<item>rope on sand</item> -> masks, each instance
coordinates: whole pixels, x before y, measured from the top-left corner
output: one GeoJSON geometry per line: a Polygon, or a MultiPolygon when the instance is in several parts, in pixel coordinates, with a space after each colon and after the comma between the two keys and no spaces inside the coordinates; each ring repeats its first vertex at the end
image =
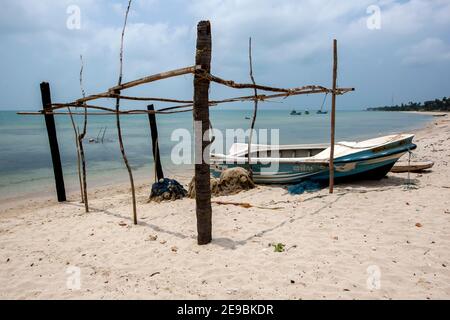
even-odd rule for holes
{"type": "Polygon", "coordinates": [[[239,206],[247,209],[250,208],[255,208],[271,210],[277,210],[284,209],[284,207],[269,207],[253,205],[249,203],[239,202],[232,202],[216,201],[212,201],[212,203],[220,205],[230,205],[239,206]]]}

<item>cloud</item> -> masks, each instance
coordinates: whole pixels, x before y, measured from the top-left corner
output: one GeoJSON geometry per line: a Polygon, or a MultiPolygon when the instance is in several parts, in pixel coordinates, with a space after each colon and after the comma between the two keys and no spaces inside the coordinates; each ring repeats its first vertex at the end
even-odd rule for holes
{"type": "Polygon", "coordinates": [[[412,35],[418,32],[425,30],[444,28],[450,24],[449,19],[443,17],[450,15],[450,2],[446,0],[427,1],[425,0],[411,0],[404,2],[392,2],[386,6],[385,10],[382,10],[383,28],[394,35],[412,35]]]}
{"type": "Polygon", "coordinates": [[[406,65],[425,65],[433,63],[438,63],[443,62],[450,61],[450,46],[440,39],[436,38],[427,38],[405,49],[402,49],[399,53],[402,57],[402,63],[406,65]]]}
{"type": "MultiPolygon", "coordinates": [[[[324,0],[316,1],[286,1],[278,2],[263,0],[230,1],[216,0],[196,0],[189,10],[198,19],[211,19],[217,39],[216,46],[221,49],[237,46],[237,43],[246,43],[249,36],[253,36],[262,44],[266,60],[271,60],[278,56],[281,60],[290,59],[306,58],[320,51],[329,49],[329,40],[334,37],[357,43],[365,37],[375,35],[376,31],[367,30],[366,21],[369,17],[366,11],[370,5],[379,5],[381,10],[382,28],[380,33],[385,38],[399,40],[399,36],[413,35],[419,32],[439,29],[447,33],[447,27],[450,23],[450,2],[441,0],[434,1],[416,0],[399,2],[390,0],[380,1],[367,0],[333,1],[324,0]]],[[[229,55],[233,53],[228,49],[229,55]]]]}
{"type": "Polygon", "coordinates": [[[219,50],[223,50],[228,53],[227,57],[233,55],[233,51],[225,49],[232,47],[245,47],[250,36],[252,36],[260,46],[264,61],[272,61],[278,58],[282,61],[286,60],[307,58],[319,51],[329,47],[329,41],[332,37],[346,31],[346,27],[358,11],[360,16],[365,15],[365,10],[370,1],[341,1],[337,2],[325,1],[284,1],[280,2],[251,0],[247,1],[213,1],[197,0],[191,8],[191,12],[199,19],[208,19],[212,21],[217,40],[216,45],[219,50]]]}
{"type": "MultiPolygon", "coordinates": [[[[124,75],[126,80],[192,64],[194,60],[196,27],[198,20],[207,19],[212,22],[213,40],[213,72],[225,78],[248,82],[248,37],[253,37],[254,72],[258,82],[283,86],[294,86],[306,84],[318,84],[329,85],[331,65],[331,44],[333,37],[339,40],[340,84],[356,86],[358,90],[350,96],[342,98],[345,103],[356,105],[381,103],[384,96],[369,89],[375,85],[390,98],[392,88],[385,78],[393,78],[414,88],[424,88],[419,79],[433,75],[434,70],[430,68],[413,75],[406,67],[419,64],[440,65],[440,70],[450,70],[448,52],[450,0],[428,0],[397,1],[391,0],[350,0],[346,1],[314,0],[299,1],[295,0],[200,0],[190,1],[134,0],[125,39],[125,56],[124,75]],[[369,5],[378,5],[381,10],[381,30],[369,30],[366,25],[369,5]]],[[[117,82],[119,45],[126,0],[17,0],[6,2],[0,12],[0,40],[2,44],[0,55],[0,67],[8,76],[8,82],[0,80],[3,99],[0,109],[18,105],[35,105],[39,103],[39,93],[36,88],[39,81],[48,80],[58,86],[55,90],[61,100],[67,101],[79,94],[78,81],[79,53],[85,56],[85,85],[88,92],[103,90],[117,82]],[[80,6],[82,27],[79,31],[66,29],[67,6],[73,4],[80,6]],[[19,94],[24,91],[32,93],[28,95],[19,94]]],[[[144,88],[161,95],[178,95],[185,99],[190,93],[191,80],[187,79],[179,83],[163,82],[144,88]]],[[[213,96],[234,94],[215,86],[212,91],[213,96]]],[[[412,91],[419,95],[432,95],[434,91],[412,91]]],[[[440,80],[441,86],[450,82],[440,80]]]]}
{"type": "MultiPolygon", "coordinates": [[[[63,100],[71,100],[79,95],[78,75],[80,66],[79,55],[83,53],[85,64],[85,79],[86,91],[91,93],[103,90],[117,82],[120,40],[126,3],[125,1],[116,2],[103,0],[52,1],[48,0],[36,1],[17,0],[9,3],[0,14],[1,18],[0,26],[8,26],[7,31],[0,27],[0,36],[6,45],[0,54],[3,70],[8,71],[13,89],[8,93],[7,106],[22,99],[17,93],[25,88],[34,92],[33,96],[27,95],[28,100],[19,104],[32,105],[39,101],[35,88],[39,82],[45,80],[60,84],[55,92],[57,96],[60,88],[65,91],[58,96],[63,100]],[[65,26],[68,16],[67,7],[74,4],[79,6],[81,14],[81,29],[70,30],[65,26]],[[13,17],[21,17],[14,21],[13,17]],[[64,69],[64,77],[60,75],[64,69]],[[12,96],[12,92],[16,92],[16,96],[12,96]]],[[[130,13],[125,39],[124,80],[143,76],[192,63],[193,58],[186,53],[188,34],[190,30],[187,26],[151,21],[144,14],[143,6],[152,5],[153,1],[140,1],[135,4],[135,9],[130,13]],[[135,17],[143,15],[145,23],[135,17]],[[138,15],[135,10],[140,9],[138,15]]]]}

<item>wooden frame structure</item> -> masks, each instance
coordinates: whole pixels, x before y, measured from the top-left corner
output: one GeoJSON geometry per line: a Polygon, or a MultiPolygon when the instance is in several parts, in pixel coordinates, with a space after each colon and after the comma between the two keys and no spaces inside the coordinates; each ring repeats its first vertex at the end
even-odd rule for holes
{"type": "MultiPolygon", "coordinates": [[[[280,88],[261,85],[255,83],[252,68],[251,73],[252,83],[237,83],[231,80],[226,80],[211,74],[211,53],[212,43],[210,21],[200,21],[197,28],[197,39],[195,65],[152,75],[122,84],[120,75],[119,84],[102,93],[86,96],[69,103],[52,103],[50,95],[50,88],[48,83],[42,83],[41,88],[43,108],[40,112],[19,112],[20,115],[44,115],[46,123],[53,163],[58,201],[62,202],[66,201],[64,182],[54,119],[54,115],[82,115],[86,116],[105,115],[113,115],[117,117],[119,130],[119,116],[124,115],[149,115],[152,130],[153,154],[158,154],[154,161],[159,161],[159,154],[155,114],[170,114],[184,112],[193,112],[193,120],[202,122],[201,130],[195,133],[196,154],[202,157],[196,160],[195,171],[196,205],[198,244],[202,245],[210,243],[212,238],[212,217],[209,161],[203,157],[211,142],[203,140],[204,134],[210,127],[209,108],[220,104],[244,101],[260,101],[305,94],[332,93],[331,138],[330,171],[330,192],[333,192],[333,167],[336,95],[341,95],[354,90],[354,88],[340,88],[336,87],[337,69],[337,41],[334,39],[333,89],[329,89],[325,87],[313,85],[291,88],[280,88]],[[134,97],[122,95],[121,91],[141,85],[191,73],[194,77],[194,91],[193,100],[187,100],[147,97],[134,97]],[[209,100],[209,93],[210,81],[235,89],[253,89],[256,94],[213,101],[209,100]],[[145,109],[119,110],[119,100],[141,101],[146,102],[152,101],[177,103],[177,105],[156,110],[152,106],[145,109]],[[117,99],[116,109],[86,103],[101,99],[117,99]],[[258,90],[270,92],[272,94],[258,94],[258,90]],[[71,107],[84,109],[82,111],[71,111],[71,107]],[[61,112],[65,108],[69,112],[61,112]]],[[[137,225],[136,207],[135,198],[133,193],[134,221],[137,225]]],[[[157,165],[158,177],[163,176],[160,161],[157,165]]],[[[123,148],[121,143],[122,154],[128,165],[123,148]]],[[[130,174],[133,191],[134,189],[131,172],[130,174]]],[[[250,66],[251,64],[251,49],[250,51],[250,66]]]]}

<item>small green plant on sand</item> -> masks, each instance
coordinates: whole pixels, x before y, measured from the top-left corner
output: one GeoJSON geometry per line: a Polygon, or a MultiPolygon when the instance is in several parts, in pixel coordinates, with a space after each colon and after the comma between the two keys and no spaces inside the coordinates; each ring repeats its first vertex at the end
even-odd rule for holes
{"type": "Polygon", "coordinates": [[[272,244],[272,245],[274,248],[274,252],[284,252],[285,250],[285,244],[279,243],[275,244],[272,244]]]}

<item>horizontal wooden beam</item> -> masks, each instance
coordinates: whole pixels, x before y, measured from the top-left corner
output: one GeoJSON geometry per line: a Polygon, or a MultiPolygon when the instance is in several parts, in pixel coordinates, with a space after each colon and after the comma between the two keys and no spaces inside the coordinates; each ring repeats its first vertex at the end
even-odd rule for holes
{"type": "MultiPolygon", "coordinates": [[[[86,102],[98,99],[107,98],[116,98],[119,96],[115,93],[121,90],[126,89],[147,83],[178,76],[187,74],[191,73],[195,73],[195,71],[200,69],[200,66],[192,66],[183,68],[164,72],[156,74],[149,76],[113,87],[102,93],[90,95],[86,97],[75,100],[75,104],[82,104],[86,102]]],[[[132,97],[120,96],[121,99],[129,100],[148,101],[163,101],[165,100],[156,100],[153,98],[142,98],[132,97]]],[[[172,101],[166,101],[169,102],[174,102],[172,101]]]]}
{"type": "Polygon", "coordinates": [[[172,103],[193,103],[193,100],[183,100],[166,98],[150,97],[143,97],[125,96],[112,93],[102,93],[104,94],[99,94],[88,96],[84,98],[79,99],[74,102],[70,103],[76,107],[81,107],[86,102],[98,99],[108,99],[106,98],[115,99],[120,98],[121,100],[142,101],[154,101],[172,103]]]}
{"type": "MultiPolygon", "coordinates": [[[[284,93],[288,95],[293,95],[315,93],[332,93],[333,90],[322,86],[312,85],[294,88],[279,88],[255,84],[237,83],[231,80],[225,80],[206,72],[200,68],[202,66],[193,66],[164,72],[145,77],[140,79],[125,83],[111,88],[106,92],[92,95],[78,99],[70,105],[80,106],[89,101],[106,98],[118,98],[126,100],[143,101],[155,101],[181,103],[192,103],[192,100],[184,100],[161,98],[123,96],[116,93],[122,90],[134,87],[143,84],[191,73],[196,74],[209,80],[236,89],[258,89],[260,90],[284,93]]],[[[336,94],[340,95],[350,91],[354,91],[354,88],[336,88],[336,94]]]]}
{"type": "Polygon", "coordinates": [[[195,73],[195,71],[200,69],[200,66],[193,66],[169,71],[156,74],[139,79],[116,86],[109,89],[108,92],[112,93],[133,87],[143,84],[152,82],[160,80],[183,75],[191,73],[195,73]]]}
{"type": "Polygon", "coordinates": [[[230,87],[236,89],[256,89],[264,91],[280,92],[289,93],[295,91],[305,90],[312,89],[317,89],[326,90],[325,87],[313,85],[289,89],[290,88],[280,88],[261,85],[250,83],[237,83],[231,80],[225,80],[211,74],[207,73],[200,69],[200,75],[205,78],[211,81],[230,87]]]}
{"type": "MultiPolygon", "coordinates": [[[[209,102],[209,106],[215,106],[219,104],[226,103],[249,101],[253,101],[256,99],[262,101],[279,98],[285,98],[291,96],[307,94],[331,93],[333,90],[318,86],[308,86],[300,88],[292,89],[288,92],[284,92],[268,95],[245,96],[230,98],[222,100],[212,100],[209,102]]],[[[70,103],[62,104],[54,103],[50,111],[26,112],[18,112],[17,115],[43,115],[47,114],[62,115],[69,115],[69,113],[63,112],[54,112],[54,111],[70,107],[74,107],[99,110],[104,111],[95,113],[91,112],[87,115],[107,115],[116,114],[116,110],[109,108],[84,104],[80,105],[76,103],[70,103]]],[[[168,114],[191,111],[191,109],[185,110],[176,110],[179,109],[191,108],[194,105],[188,100],[164,99],[168,101],[182,102],[185,101],[189,103],[187,104],[168,107],[153,111],[143,110],[124,110],[119,113],[122,115],[133,115],[155,113],[164,114],[168,114]]],[[[354,88],[335,88],[336,95],[340,95],[355,90],[354,88]]],[[[77,113],[72,112],[73,115],[84,115],[84,112],[77,113]]]]}
{"type": "MultiPolygon", "coordinates": [[[[139,97],[127,96],[119,95],[111,93],[106,93],[102,94],[98,94],[86,97],[75,101],[75,102],[64,104],[54,104],[54,106],[60,106],[83,107],[83,103],[93,100],[97,99],[106,98],[120,98],[121,100],[142,101],[156,101],[168,103],[187,103],[191,104],[194,102],[191,100],[185,100],[165,98],[151,97],[139,97]]],[[[324,87],[318,86],[307,86],[303,87],[290,89],[285,89],[273,90],[286,93],[284,96],[304,94],[317,93],[321,93],[325,92],[332,93],[332,89],[328,89],[324,87]]],[[[210,101],[214,104],[219,103],[233,102],[246,100],[255,96],[247,96],[241,97],[227,99],[216,101],[210,101]]],[[[336,95],[341,95],[351,91],[355,91],[355,88],[336,88],[336,95]]]]}
{"type": "Polygon", "coordinates": [[[86,102],[98,99],[106,98],[110,98],[111,94],[107,92],[103,93],[97,94],[87,96],[83,98],[77,99],[73,104],[81,105],[86,102]]]}
{"type": "MultiPolygon", "coordinates": [[[[157,110],[153,112],[148,112],[144,110],[124,111],[119,112],[120,115],[135,115],[158,114],[171,114],[178,113],[191,112],[193,109],[186,109],[188,110],[165,111],[159,111],[157,110]]],[[[70,116],[70,112],[44,112],[46,113],[40,112],[18,112],[15,114],[19,115],[30,116],[35,116],[39,115],[40,116],[50,114],[57,116],[63,115],[66,116],[70,116]]],[[[104,112],[87,112],[86,114],[89,116],[97,116],[116,115],[118,112],[106,111],[104,112]]],[[[72,115],[85,115],[85,112],[71,112],[72,115]]]]}

